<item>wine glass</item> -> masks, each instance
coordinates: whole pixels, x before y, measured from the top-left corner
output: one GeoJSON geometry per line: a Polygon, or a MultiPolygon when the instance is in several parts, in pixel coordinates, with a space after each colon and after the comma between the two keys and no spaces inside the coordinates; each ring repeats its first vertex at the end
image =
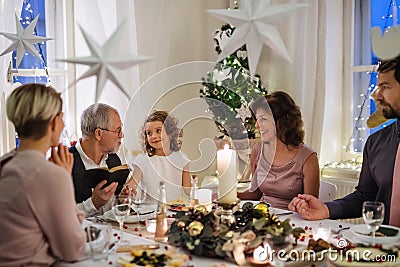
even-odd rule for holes
{"type": "Polygon", "coordinates": [[[365,223],[370,231],[372,231],[372,244],[374,247],[375,243],[375,233],[379,228],[383,221],[384,217],[384,204],[381,202],[371,201],[367,201],[363,203],[362,210],[363,218],[365,223]]]}
{"type": "Polygon", "coordinates": [[[147,194],[147,188],[145,184],[141,181],[140,181],[136,189],[136,194],[133,198],[133,208],[137,214],[137,220],[138,226],[140,223],[140,208],[141,204],[143,204],[146,198],[147,194]]]}
{"type": "Polygon", "coordinates": [[[115,217],[119,224],[120,232],[120,237],[121,237],[119,242],[121,245],[129,243],[123,239],[123,224],[124,220],[129,216],[132,200],[131,196],[129,195],[120,194],[113,197],[112,204],[112,210],[115,217]]]}

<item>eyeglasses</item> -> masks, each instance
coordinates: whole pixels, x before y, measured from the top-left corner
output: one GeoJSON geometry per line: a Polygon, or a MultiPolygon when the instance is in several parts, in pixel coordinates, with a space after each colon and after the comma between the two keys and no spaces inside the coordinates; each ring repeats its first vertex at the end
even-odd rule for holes
{"type": "Polygon", "coordinates": [[[110,132],[117,133],[118,137],[122,137],[122,128],[119,129],[115,131],[113,130],[102,128],[99,127],[99,129],[110,132]]]}

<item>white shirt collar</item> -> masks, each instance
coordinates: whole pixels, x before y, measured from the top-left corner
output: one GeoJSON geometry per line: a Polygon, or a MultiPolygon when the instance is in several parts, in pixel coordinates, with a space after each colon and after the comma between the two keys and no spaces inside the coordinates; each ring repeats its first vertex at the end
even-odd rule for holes
{"type": "Polygon", "coordinates": [[[87,169],[91,169],[96,168],[107,167],[106,161],[108,157],[108,154],[104,155],[101,160],[99,165],[95,164],[93,160],[88,157],[83,150],[81,144],[80,145],[81,140],[79,140],[76,144],[75,146],[84,164],[86,170],[87,169]]]}

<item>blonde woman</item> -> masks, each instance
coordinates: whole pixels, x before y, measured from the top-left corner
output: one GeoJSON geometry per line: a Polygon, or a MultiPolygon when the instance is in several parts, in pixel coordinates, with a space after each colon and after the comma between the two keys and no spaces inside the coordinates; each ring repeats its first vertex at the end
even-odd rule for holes
{"type": "Polygon", "coordinates": [[[71,174],[73,159],[67,148],[58,143],[60,134],[64,127],[61,96],[53,88],[40,84],[25,84],[14,90],[7,100],[7,116],[14,125],[20,139],[20,147],[0,157],[0,227],[1,231],[0,240],[0,266],[49,266],[58,259],[69,261],[79,260],[85,249],[85,234],[81,224],[83,214],[76,209],[71,174]],[[51,148],[51,159],[46,161],[46,153],[51,148]]]}

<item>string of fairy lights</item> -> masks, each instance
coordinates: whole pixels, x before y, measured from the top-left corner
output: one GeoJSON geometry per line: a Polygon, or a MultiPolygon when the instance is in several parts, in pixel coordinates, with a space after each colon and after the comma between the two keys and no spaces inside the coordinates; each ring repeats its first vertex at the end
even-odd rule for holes
{"type": "MultiPolygon", "coordinates": [[[[361,103],[357,107],[358,111],[357,115],[354,119],[354,126],[351,137],[344,148],[348,152],[362,152],[354,145],[357,141],[360,144],[364,144],[367,136],[376,131],[392,123],[392,121],[387,121],[380,126],[373,129],[367,128],[365,124],[366,120],[370,115],[371,104],[375,105],[371,99],[370,95],[376,87],[377,76],[378,76],[376,71],[377,65],[374,65],[373,70],[364,73],[369,76],[369,85],[365,92],[360,94],[361,103]]],[[[348,161],[325,163],[322,169],[326,167],[344,169],[360,171],[362,163],[362,156],[357,156],[348,161]]],[[[397,7],[396,0],[391,0],[389,4],[385,15],[380,18],[384,21],[383,26],[384,32],[391,28],[390,21],[393,21],[393,26],[397,24],[397,10],[400,6],[397,7]]],[[[373,61],[378,60],[373,54],[373,61]]]]}
{"type": "MultiPolygon", "coordinates": [[[[46,76],[33,76],[34,82],[42,83],[51,84],[45,53],[45,42],[41,42],[34,45],[37,49],[37,51],[41,57],[42,61],[31,55],[27,51],[25,54],[21,64],[25,69],[44,69],[46,76]]],[[[22,9],[20,9],[20,20],[23,27],[27,27],[35,18],[35,13],[33,9],[34,7],[31,0],[24,0],[23,2],[22,9]]],[[[22,76],[14,76],[14,82],[18,82],[25,83],[30,78],[22,76]]],[[[15,67],[17,56],[15,50],[13,53],[13,64],[15,67]]],[[[40,23],[38,23],[35,28],[33,33],[38,36],[38,29],[40,23]]],[[[45,13],[39,15],[44,17],[45,13]]],[[[38,1],[34,1],[35,5],[38,1]]],[[[41,30],[45,31],[45,27],[41,30]]],[[[38,9],[37,5],[35,9],[38,9]]],[[[44,12],[44,7],[42,11],[44,12]]],[[[44,1],[42,4],[44,5],[44,1]]]]}

